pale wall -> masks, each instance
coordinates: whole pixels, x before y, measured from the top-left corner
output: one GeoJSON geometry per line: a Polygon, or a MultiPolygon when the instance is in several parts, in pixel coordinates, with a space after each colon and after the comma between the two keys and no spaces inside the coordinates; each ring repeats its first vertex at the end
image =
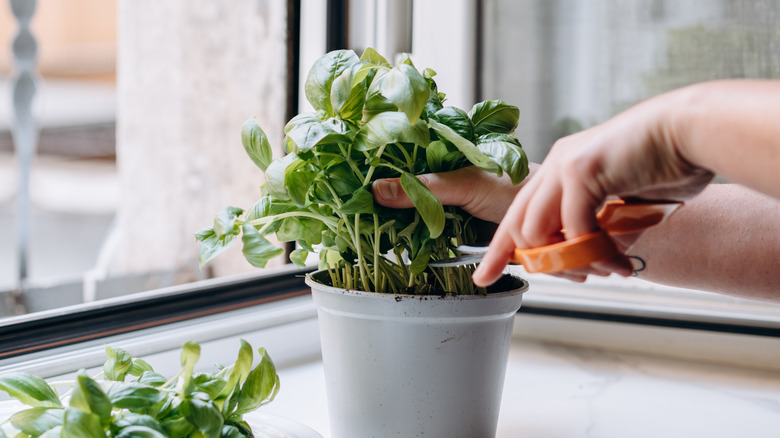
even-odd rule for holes
{"type": "MultiPolygon", "coordinates": [[[[226,0],[195,3],[181,0],[119,0],[119,28],[117,148],[120,196],[117,218],[121,239],[112,275],[178,268],[183,280],[196,279],[198,246],[193,235],[197,230],[212,223],[214,213],[227,204],[247,208],[258,198],[262,175],[246,156],[240,142],[241,125],[248,118],[255,115],[274,145],[280,145],[284,122],[285,34],[285,2],[281,0],[226,0]]],[[[218,275],[252,271],[236,247],[211,266],[218,275]]]]}

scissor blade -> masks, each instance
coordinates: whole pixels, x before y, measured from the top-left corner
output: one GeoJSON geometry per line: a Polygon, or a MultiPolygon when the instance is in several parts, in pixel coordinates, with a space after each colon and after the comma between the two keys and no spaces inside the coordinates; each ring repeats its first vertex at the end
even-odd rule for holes
{"type": "Polygon", "coordinates": [[[436,268],[460,266],[474,264],[478,264],[482,259],[484,254],[464,254],[459,256],[451,258],[429,262],[428,266],[436,268]]]}
{"type": "Polygon", "coordinates": [[[465,255],[483,255],[487,253],[489,246],[485,245],[460,245],[455,248],[455,251],[465,255]]]}
{"type": "Polygon", "coordinates": [[[450,267],[474,264],[478,264],[482,259],[488,249],[488,245],[471,246],[473,245],[461,245],[455,248],[455,251],[461,255],[454,257],[437,261],[429,262],[429,266],[434,267],[450,267]]]}

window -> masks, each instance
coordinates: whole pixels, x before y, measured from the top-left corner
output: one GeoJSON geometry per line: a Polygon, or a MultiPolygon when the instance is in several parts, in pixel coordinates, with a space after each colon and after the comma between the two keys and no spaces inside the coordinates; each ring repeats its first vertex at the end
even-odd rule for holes
{"type": "MultiPolygon", "coordinates": [[[[327,50],[346,46],[359,51],[370,45],[391,56],[410,51],[418,67],[438,70],[438,83],[453,105],[466,108],[483,99],[500,98],[520,107],[521,124],[516,132],[532,160],[540,162],[557,137],[592,125],[653,94],[701,80],[730,77],[780,77],[780,55],[777,49],[780,9],[773,1],[642,0],[637,2],[556,0],[457,0],[395,1],[299,0],[233,3],[214,1],[193,9],[184,2],[111,0],[54,0],[35,3],[12,1],[13,8],[0,9],[0,26],[13,30],[25,23],[25,7],[35,9],[31,25],[39,56],[33,70],[37,88],[33,101],[37,138],[35,154],[26,168],[14,154],[12,127],[19,127],[14,111],[0,107],[0,225],[18,232],[0,236],[0,292],[6,299],[0,314],[6,317],[26,311],[40,316],[24,319],[44,326],[57,309],[92,301],[135,306],[154,305],[158,316],[170,310],[170,296],[213,302],[234,283],[187,286],[194,281],[248,273],[249,283],[286,284],[293,295],[297,288],[287,283],[296,271],[278,264],[279,276],[256,280],[257,271],[244,262],[239,251],[232,251],[202,270],[198,266],[194,232],[210,223],[215,212],[225,205],[250,206],[262,179],[239,145],[240,126],[248,117],[257,116],[275,146],[281,145],[283,124],[307,104],[299,91],[311,62],[327,50]],[[29,193],[24,192],[24,168],[31,171],[29,193]],[[176,285],[156,295],[146,292],[176,285]]],[[[651,286],[636,280],[593,280],[582,286],[533,275],[539,294],[529,294],[524,312],[632,321],[777,336],[778,308],[695,292],[651,286]],[[718,312],[727,303],[735,313],[718,312]],[[652,303],[664,296],[663,307],[652,303]]],[[[25,65],[10,36],[0,42],[0,74],[5,84],[0,96],[8,102],[25,65]]]]}
{"type": "Polygon", "coordinates": [[[0,292],[6,299],[0,309],[1,316],[40,311],[224,275],[255,272],[237,252],[200,270],[194,232],[212,221],[214,212],[225,205],[252,205],[262,176],[244,158],[239,135],[243,121],[255,115],[278,146],[283,125],[294,106],[288,103],[289,73],[295,54],[299,1],[246,2],[239,6],[218,2],[194,9],[179,1],[165,4],[95,0],[11,2],[12,8],[0,8],[2,28],[16,31],[0,40],[0,74],[3,80],[0,120],[0,164],[3,170],[0,197],[0,223],[14,233],[4,233],[0,241],[0,292]],[[7,104],[19,90],[35,90],[28,101],[19,97],[14,108],[7,104]],[[32,105],[31,124],[24,123],[25,105],[32,105]],[[33,138],[28,144],[19,146],[28,129],[33,138]]]}
{"type": "MultiPolygon", "coordinates": [[[[0,98],[16,105],[0,105],[0,221],[9,232],[0,237],[0,337],[5,336],[1,358],[75,342],[238,309],[270,300],[299,295],[303,284],[297,270],[276,262],[277,274],[260,273],[245,262],[238,251],[200,270],[194,232],[212,222],[214,213],[226,204],[249,206],[256,198],[262,175],[246,160],[240,144],[240,127],[247,118],[256,116],[276,145],[281,145],[282,126],[295,110],[294,92],[297,82],[300,12],[300,1],[243,2],[239,5],[216,1],[195,9],[184,2],[70,0],[33,2],[13,1],[0,9],[1,27],[15,32],[0,39],[0,98]],[[230,280],[190,284],[197,280],[233,275],[230,280]]],[[[308,15],[309,24],[325,29],[325,18],[308,15]]]]}

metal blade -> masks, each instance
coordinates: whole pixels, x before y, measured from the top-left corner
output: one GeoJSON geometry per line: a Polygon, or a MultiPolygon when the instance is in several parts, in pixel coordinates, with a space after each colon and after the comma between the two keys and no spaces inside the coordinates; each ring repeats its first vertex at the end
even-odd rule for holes
{"type": "Polygon", "coordinates": [[[447,267],[452,267],[473,264],[478,264],[482,259],[484,254],[466,254],[459,256],[455,257],[441,260],[429,262],[429,266],[434,268],[447,267]]]}

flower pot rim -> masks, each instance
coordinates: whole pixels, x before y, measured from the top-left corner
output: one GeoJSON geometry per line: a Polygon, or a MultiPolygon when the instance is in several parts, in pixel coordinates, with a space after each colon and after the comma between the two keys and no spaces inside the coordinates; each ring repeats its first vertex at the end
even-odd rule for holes
{"type": "Polygon", "coordinates": [[[378,298],[382,297],[386,299],[389,297],[397,301],[406,300],[417,300],[421,301],[436,300],[478,300],[490,297],[499,297],[522,294],[528,291],[529,285],[528,281],[516,275],[510,274],[504,274],[505,277],[511,277],[523,283],[519,287],[505,291],[491,293],[484,295],[429,295],[397,294],[365,291],[354,289],[348,289],[330,286],[320,282],[314,277],[327,273],[327,269],[320,269],[305,275],[305,283],[309,286],[331,294],[350,295],[366,297],[372,296],[378,298]]]}

